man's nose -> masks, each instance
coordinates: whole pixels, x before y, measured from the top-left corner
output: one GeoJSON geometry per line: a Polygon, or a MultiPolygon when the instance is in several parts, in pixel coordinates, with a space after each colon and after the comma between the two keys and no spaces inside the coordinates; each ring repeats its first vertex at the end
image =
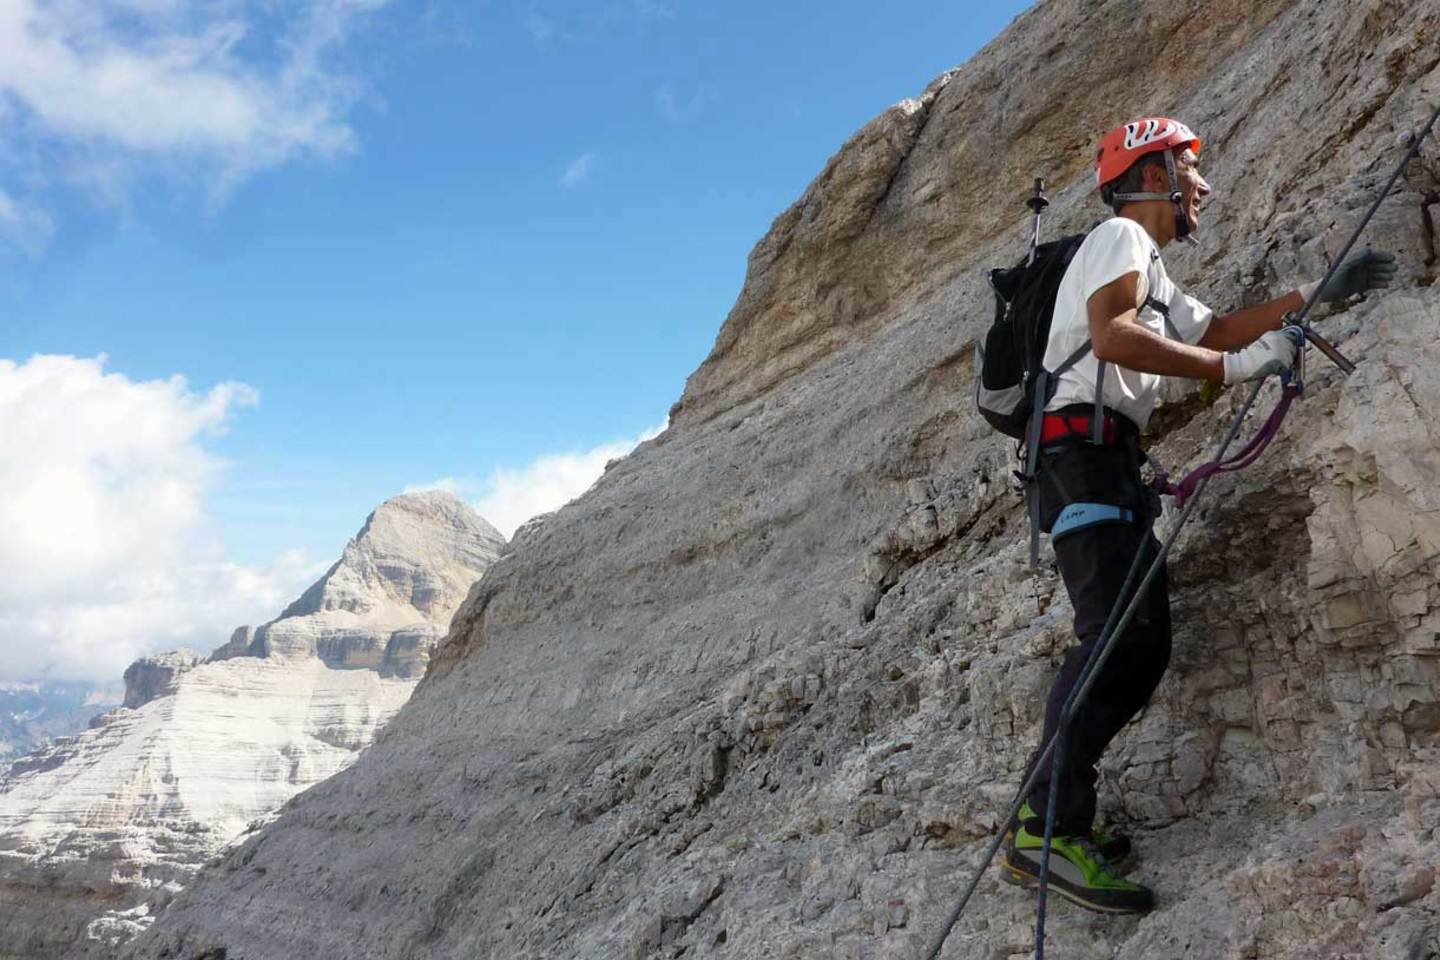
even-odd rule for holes
{"type": "Polygon", "coordinates": [[[1209,195],[1212,191],[1212,189],[1206,180],[1197,174],[1197,194],[1202,198],[1209,195]]]}

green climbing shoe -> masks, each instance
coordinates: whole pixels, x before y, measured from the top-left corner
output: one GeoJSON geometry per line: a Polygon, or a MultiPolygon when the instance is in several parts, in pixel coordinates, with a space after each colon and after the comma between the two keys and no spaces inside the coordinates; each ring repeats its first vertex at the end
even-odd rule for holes
{"type": "MultiPolygon", "coordinates": [[[[1051,849],[1049,887],[1069,900],[1089,909],[1110,913],[1145,913],[1154,908],[1154,893],[1147,888],[1120,878],[1089,837],[1066,836],[1053,838],[1051,849]]],[[[1023,825],[1017,829],[1002,861],[1002,869],[1010,882],[1025,886],[1037,886],[1043,836],[1031,833],[1023,825]]]]}
{"type": "MultiPolygon", "coordinates": [[[[1120,873],[1128,872],[1128,861],[1133,851],[1133,845],[1129,836],[1111,831],[1103,827],[1095,826],[1089,838],[1113,870],[1120,873]]],[[[1043,836],[1043,818],[1039,817],[1027,801],[1022,806],[1017,816],[1020,824],[1027,825],[1031,832],[1043,836]]],[[[1014,831],[1009,831],[1004,841],[1007,846],[1014,842],[1014,831]]]]}
{"type": "Polygon", "coordinates": [[[1131,855],[1133,851],[1132,843],[1129,837],[1123,834],[1112,832],[1105,828],[1097,826],[1093,828],[1089,839],[1112,868],[1117,870],[1131,855]]]}

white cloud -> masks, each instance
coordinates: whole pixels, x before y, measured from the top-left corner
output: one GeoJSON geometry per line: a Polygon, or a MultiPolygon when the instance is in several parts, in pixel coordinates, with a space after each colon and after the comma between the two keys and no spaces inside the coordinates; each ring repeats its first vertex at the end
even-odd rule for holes
{"type": "Polygon", "coordinates": [[[219,478],[223,464],[203,447],[203,439],[223,431],[235,409],[257,401],[255,390],[241,383],[223,383],[204,393],[192,392],[182,377],[140,383],[104,370],[104,360],[38,355],[22,363],[0,359],[0,423],[5,423],[5,442],[0,445],[0,585],[0,677],[80,679],[112,684],[131,660],[144,653],[187,645],[206,652],[225,641],[232,627],[273,617],[319,570],[300,553],[285,553],[262,569],[228,563],[206,515],[205,496],[219,478]]]}
{"type": "Polygon", "coordinates": [[[124,193],[127,180],[143,172],[198,173],[216,202],[246,177],[301,155],[327,157],[351,149],[355,137],[344,116],[359,94],[359,85],[335,66],[334,59],[357,16],[386,4],[385,0],[0,0],[0,132],[12,154],[17,144],[39,146],[47,159],[59,161],[61,178],[88,185],[105,200],[124,193]]]}
{"type": "Polygon", "coordinates": [[[54,225],[50,215],[28,203],[17,203],[5,190],[0,190],[0,240],[6,241],[32,255],[37,255],[47,246],[54,232],[54,225]]]}
{"type": "Polygon", "coordinates": [[[592,152],[586,152],[569,163],[560,178],[559,185],[565,188],[572,188],[587,182],[590,178],[596,159],[596,154],[592,152]]]}
{"type": "Polygon", "coordinates": [[[498,467],[485,479],[447,477],[413,489],[445,489],[471,501],[473,507],[509,539],[526,520],[555,510],[581,495],[601,476],[607,463],[627,455],[640,443],[659,435],[669,424],[664,423],[642,433],[639,437],[609,442],[583,451],[546,454],[519,468],[498,467]]]}

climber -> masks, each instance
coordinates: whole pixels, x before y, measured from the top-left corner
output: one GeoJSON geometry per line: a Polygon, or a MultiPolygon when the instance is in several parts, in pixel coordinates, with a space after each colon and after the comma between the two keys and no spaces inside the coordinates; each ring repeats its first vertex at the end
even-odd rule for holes
{"type": "MultiPolygon", "coordinates": [[[[1298,351],[1297,328],[1282,329],[1286,312],[1298,311],[1319,285],[1309,283],[1275,300],[1219,317],[1168,278],[1160,249],[1199,230],[1202,201],[1213,191],[1198,169],[1201,140],[1185,125],[1169,118],[1145,118],[1117,127],[1102,138],[1095,166],[1099,192],[1116,215],[1092,230],[1076,252],[1059,286],[1044,362],[1046,370],[1060,371],[1042,420],[1036,485],[1041,527],[1051,534],[1056,561],[1072,603],[1078,644],[1068,651],[1047,699],[1043,744],[1055,734],[1063,704],[1085,667],[1138,550],[1150,561],[1160,548],[1151,531],[1159,502],[1141,480],[1139,437],[1155,407],[1162,375],[1235,384],[1290,370],[1298,351]]],[[[1171,626],[1167,579],[1162,568],[1073,721],[1059,778],[1049,887],[1084,907],[1114,913],[1148,912],[1155,904],[1152,890],[1120,877],[1115,866],[1131,851],[1128,838],[1095,831],[1097,764],[1110,741],[1148,702],[1170,660],[1171,626]]],[[[1050,783],[1048,762],[1030,792],[1002,864],[1009,880],[1030,886],[1038,877],[1050,783]]],[[[1320,301],[1339,301],[1389,284],[1396,270],[1393,254],[1368,251],[1348,259],[1319,292],[1320,301]]]]}

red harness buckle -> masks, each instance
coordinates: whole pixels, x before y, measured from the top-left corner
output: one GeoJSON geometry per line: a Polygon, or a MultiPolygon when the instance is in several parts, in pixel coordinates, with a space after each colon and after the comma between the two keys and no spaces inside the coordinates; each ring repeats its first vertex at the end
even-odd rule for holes
{"type": "MultiPolygon", "coordinates": [[[[1047,413],[1042,417],[1041,443],[1047,443],[1070,436],[1078,436],[1089,439],[1092,435],[1092,416],[1083,414],[1069,414],[1047,413]]],[[[1118,421],[1107,412],[1104,416],[1103,433],[1103,442],[1108,445],[1116,443],[1118,421]]]]}

